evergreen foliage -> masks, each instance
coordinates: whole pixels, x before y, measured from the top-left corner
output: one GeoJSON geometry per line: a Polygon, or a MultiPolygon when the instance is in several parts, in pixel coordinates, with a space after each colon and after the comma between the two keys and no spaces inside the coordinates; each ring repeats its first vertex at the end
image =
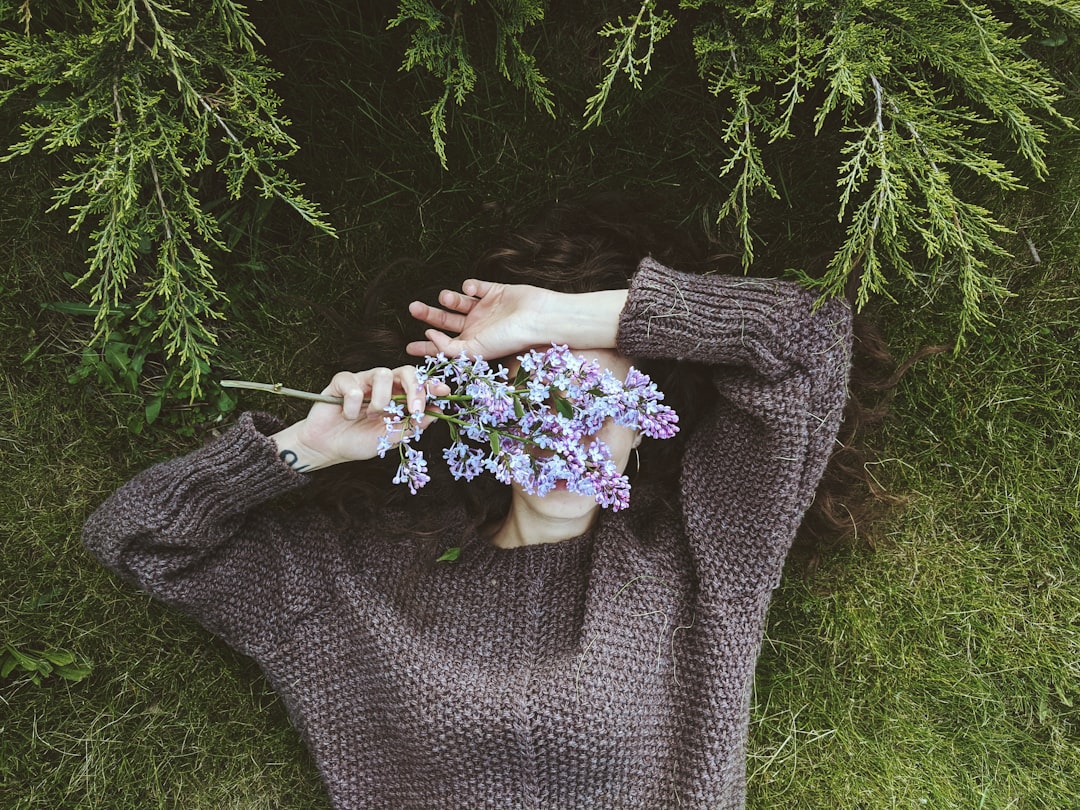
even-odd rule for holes
{"type": "MultiPolygon", "coordinates": [[[[847,230],[822,279],[803,279],[829,295],[841,294],[858,271],[857,300],[861,307],[874,294],[887,294],[892,278],[932,289],[953,284],[961,293],[959,338],[985,320],[988,303],[1009,294],[985,264],[988,257],[1004,252],[997,237],[1008,230],[979,200],[990,189],[1015,190],[1023,185],[1016,168],[994,149],[1009,138],[1029,176],[1046,178],[1045,148],[1049,127],[1068,128],[1074,125],[1059,109],[1063,86],[1043,63],[1029,55],[1028,46],[1058,47],[1080,31],[1080,4],[1071,0],[1017,0],[988,4],[958,0],[917,0],[901,4],[867,0],[684,0],[677,4],[645,0],[629,4],[635,12],[601,24],[597,33],[607,46],[596,91],[584,104],[585,127],[599,124],[620,75],[638,91],[653,66],[659,40],[674,37],[668,81],[678,81],[679,67],[691,62],[726,115],[720,135],[729,155],[715,169],[731,190],[717,208],[717,222],[732,221],[741,240],[744,265],[752,264],[755,245],[751,225],[755,196],[781,197],[765,157],[766,146],[783,139],[841,135],[837,153],[837,216],[847,230]],[[801,115],[813,120],[811,131],[798,130],[801,115]]],[[[426,1],[402,6],[424,5],[426,16],[415,15],[407,68],[423,66],[444,81],[446,93],[430,112],[436,149],[445,165],[445,114],[450,92],[459,105],[475,85],[475,72],[465,81],[444,66],[454,59],[467,60],[467,46],[459,19],[471,10],[461,1],[445,2],[445,11],[426,1]]],[[[543,3],[520,2],[536,25],[543,19],[543,3]]]]}
{"type": "Polygon", "coordinates": [[[657,11],[655,0],[644,0],[635,16],[628,23],[620,16],[615,23],[605,23],[598,32],[599,37],[609,39],[613,42],[603,62],[604,76],[597,88],[597,92],[587,100],[585,111],[585,127],[600,123],[603,111],[618,75],[623,72],[632,86],[640,91],[642,84],[642,77],[650,71],[652,59],[657,42],[669,33],[676,20],[668,11],[657,11]],[[645,52],[638,54],[639,41],[645,52]]]}
{"type": "MultiPolygon", "coordinates": [[[[1080,30],[1080,3],[1075,0],[915,0],[902,4],[865,0],[637,0],[575,9],[576,16],[595,14],[598,54],[584,67],[597,77],[591,97],[567,101],[582,110],[583,127],[601,128],[614,100],[663,81],[677,87],[704,84],[722,114],[714,171],[729,191],[715,203],[716,221],[734,226],[747,267],[755,259],[754,212],[767,197],[793,199],[770,160],[777,141],[814,139],[832,154],[836,175],[835,211],[844,232],[823,278],[805,280],[829,296],[843,291],[857,271],[859,305],[900,282],[932,290],[960,291],[960,336],[984,322],[990,303],[1009,294],[985,262],[1002,251],[1001,235],[1007,231],[986,202],[996,190],[1016,190],[1026,178],[1046,178],[1045,149],[1053,130],[1074,126],[1060,108],[1063,84],[1035,54],[1064,44],[1080,30]]],[[[234,200],[250,188],[288,204],[319,230],[333,229],[282,166],[296,148],[271,85],[275,78],[244,6],[235,0],[58,0],[46,6],[31,0],[1,0],[0,103],[18,107],[23,129],[4,160],[39,150],[61,153],[69,169],[57,181],[55,200],[91,238],[87,270],[75,285],[87,289],[95,320],[95,345],[106,350],[110,341],[164,350],[181,374],[165,384],[192,397],[200,392],[215,351],[215,326],[226,304],[214,274],[215,257],[228,248],[209,195],[215,182],[234,200]]],[[[431,75],[439,89],[425,113],[437,158],[447,168],[448,114],[472,102],[478,83],[497,76],[519,88],[539,111],[555,116],[556,98],[534,52],[561,44],[546,0],[399,0],[385,27],[405,32],[403,71],[431,75]]]]}
{"type": "Polygon", "coordinates": [[[401,69],[407,71],[422,67],[443,83],[443,93],[426,111],[435,150],[444,168],[448,165],[445,149],[446,119],[447,107],[452,97],[455,104],[462,105],[475,88],[477,73],[470,54],[465,29],[466,22],[474,20],[493,25],[495,29],[494,61],[496,70],[516,87],[524,88],[536,106],[554,116],[553,98],[545,77],[540,73],[534,56],[522,46],[521,37],[527,29],[544,18],[544,0],[485,0],[477,10],[477,0],[454,0],[448,3],[437,0],[400,0],[398,14],[388,23],[388,29],[407,24],[413,30],[401,69]]]}
{"type": "Polygon", "coordinates": [[[89,228],[91,244],[87,270],[74,286],[87,288],[95,318],[93,343],[102,347],[105,364],[120,356],[118,339],[135,329],[142,354],[150,345],[162,349],[181,373],[168,380],[175,390],[193,397],[200,394],[217,343],[214,327],[226,302],[213,273],[213,253],[227,249],[218,218],[205,201],[211,171],[223,176],[227,196],[236,199],[251,185],[263,196],[281,199],[317,228],[331,230],[317,206],[307,200],[280,164],[297,150],[270,84],[278,76],[255,50],[259,40],[243,6],[233,0],[81,0],[72,7],[53,5],[42,27],[32,16],[38,6],[27,0],[19,6],[0,4],[4,19],[19,23],[0,37],[0,73],[7,82],[0,103],[18,94],[33,99],[24,113],[21,134],[3,160],[26,154],[36,148],[63,153],[69,166],[56,186],[55,205],[71,211],[72,231],[89,228]]]}

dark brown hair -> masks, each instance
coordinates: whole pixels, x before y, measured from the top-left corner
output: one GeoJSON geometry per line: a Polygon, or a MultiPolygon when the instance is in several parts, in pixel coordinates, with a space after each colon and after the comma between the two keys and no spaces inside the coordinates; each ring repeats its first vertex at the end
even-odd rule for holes
{"type": "MultiPolygon", "coordinates": [[[[413,362],[403,354],[406,341],[419,338],[422,327],[411,322],[405,310],[409,299],[434,300],[440,288],[456,286],[465,275],[503,283],[528,283],[570,293],[627,287],[641,259],[647,256],[686,272],[740,272],[736,261],[704,240],[695,241],[685,229],[664,225],[641,206],[617,197],[601,196],[582,204],[561,204],[552,208],[534,225],[505,234],[480,255],[469,272],[460,277],[439,276],[437,285],[422,282],[432,275],[416,262],[396,262],[369,283],[361,313],[341,324],[362,323],[334,371],[413,362]]],[[[856,318],[856,347],[851,392],[838,445],[796,540],[797,553],[812,567],[821,553],[854,536],[868,537],[865,525],[889,499],[867,472],[863,437],[884,415],[895,364],[878,332],[864,318],[856,318]]],[[[444,528],[448,498],[462,504],[476,529],[503,517],[509,505],[509,488],[484,475],[465,485],[454,481],[438,459],[447,439],[437,424],[421,440],[433,481],[415,497],[389,483],[397,463],[396,453],[379,463],[344,465],[319,474],[318,497],[348,517],[371,510],[401,510],[403,533],[434,537],[444,528]]],[[[707,368],[695,363],[645,362],[635,363],[653,378],[680,416],[681,431],[676,439],[643,443],[640,449],[642,474],[655,481],[676,480],[685,441],[716,395],[707,368]]]]}

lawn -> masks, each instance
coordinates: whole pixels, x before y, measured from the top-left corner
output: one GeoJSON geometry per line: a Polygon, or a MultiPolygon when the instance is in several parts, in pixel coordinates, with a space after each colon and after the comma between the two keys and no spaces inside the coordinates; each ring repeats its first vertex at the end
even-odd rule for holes
{"type": "MultiPolygon", "coordinates": [[[[870,437],[873,477],[899,501],[849,548],[827,558],[811,576],[793,564],[774,599],[754,697],[748,767],[752,808],[1063,808],[1080,806],[1080,217],[1080,137],[1058,131],[1050,152],[1050,180],[994,201],[1013,230],[994,266],[1012,295],[960,349],[921,360],[898,384],[885,425],[870,437]]],[[[81,524],[98,503],[135,471],[192,447],[218,426],[175,408],[139,434],[129,428],[144,403],[90,378],[71,384],[89,324],[43,304],[77,300],[64,275],[82,273],[87,235],[69,234],[63,212],[46,212],[62,160],[41,155],[0,165],[6,192],[0,196],[0,351],[4,372],[0,395],[0,641],[23,651],[70,651],[91,673],[78,683],[52,676],[37,684],[18,671],[0,681],[0,808],[324,808],[320,781],[279,703],[253,666],[195,625],[118,582],[90,560],[78,541],[81,524]]],[[[403,36],[385,32],[385,19],[331,2],[298,16],[287,3],[266,2],[255,10],[301,150],[289,167],[331,216],[339,238],[316,235],[283,206],[247,200],[228,221],[242,239],[218,268],[230,300],[219,373],[318,389],[329,375],[340,339],[327,325],[324,308],[351,315],[367,280],[390,261],[407,255],[454,273],[494,231],[520,223],[548,202],[612,189],[648,199],[668,221],[734,241],[707,216],[728,191],[717,177],[719,112],[703,88],[648,83],[640,93],[619,95],[602,127],[583,131],[579,123],[591,73],[556,96],[581,102],[550,119],[504,82],[480,83],[475,99],[454,117],[445,171],[435,157],[422,113],[439,88],[398,71],[403,36]]],[[[835,181],[803,140],[774,146],[780,181],[802,203],[761,203],[759,261],[785,268],[826,247],[839,232],[823,199],[835,181]]],[[[947,292],[896,287],[896,301],[877,300],[871,309],[898,357],[956,339],[957,307],[947,292]]],[[[592,30],[585,23],[552,50],[551,59],[588,63],[592,30]]],[[[300,406],[245,393],[240,405],[298,415],[300,406]]],[[[17,122],[4,111],[0,127],[7,143],[17,122]]]]}

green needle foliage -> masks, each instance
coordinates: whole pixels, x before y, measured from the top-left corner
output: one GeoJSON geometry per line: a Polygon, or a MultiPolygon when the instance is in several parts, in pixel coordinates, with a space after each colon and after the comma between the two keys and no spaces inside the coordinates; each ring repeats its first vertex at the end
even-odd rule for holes
{"type": "Polygon", "coordinates": [[[615,23],[605,23],[598,32],[599,37],[611,40],[612,44],[603,62],[604,76],[597,88],[597,92],[587,100],[584,114],[586,127],[600,123],[603,111],[615,82],[620,73],[625,74],[631,85],[639,91],[642,87],[642,77],[650,71],[656,44],[672,29],[676,19],[667,11],[657,11],[655,0],[645,0],[634,17],[628,23],[620,16],[615,23]],[[639,42],[645,52],[638,54],[639,42]]]}
{"type": "Polygon", "coordinates": [[[225,300],[213,273],[212,254],[226,249],[219,219],[204,202],[212,173],[223,177],[226,194],[234,200],[253,185],[263,197],[283,200],[316,228],[331,231],[319,208],[302,195],[300,186],[281,166],[297,150],[271,84],[278,76],[255,50],[258,39],[242,5],[232,0],[120,0],[81,0],[72,7],[51,8],[43,32],[31,16],[32,3],[0,3],[2,18],[17,24],[0,35],[0,75],[6,80],[0,103],[29,98],[19,138],[3,159],[29,154],[33,149],[62,153],[69,167],[58,180],[54,204],[71,212],[72,230],[90,230],[89,266],[74,286],[87,289],[95,318],[92,345],[102,346],[105,360],[117,354],[108,348],[127,323],[151,325],[140,339],[172,358],[182,373],[169,379],[177,392],[193,398],[200,394],[217,344],[214,323],[221,319],[225,300]]]}
{"type": "MultiPolygon", "coordinates": [[[[543,114],[555,116],[557,99],[535,53],[546,51],[552,65],[580,65],[592,95],[569,99],[591,135],[623,111],[628,96],[669,90],[676,96],[706,89],[717,113],[714,148],[699,161],[726,189],[710,205],[717,224],[735,229],[748,268],[761,244],[754,231],[755,214],[773,197],[797,209],[802,191],[782,179],[780,142],[795,141],[836,174],[832,206],[839,223],[825,274],[807,281],[826,295],[840,294],[856,276],[858,305],[899,285],[949,293],[959,298],[959,339],[987,321],[987,312],[1009,294],[987,261],[1004,251],[995,197],[1049,174],[1044,151],[1054,131],[1074,127],[1060,106],[1065,88],[1044,57],[1080,33],[1078,0],[914,0],[904,3],[858,0],[643,0],[575,6],[548,20],[547,0],[399,0],[379,23],[384,31],[402,31],[403,70],[438,87],[425,115],[438,161],[447,169],[451,112],[475,101],[488,78],[511,83],[543,114]],[[581,19],[596,36],[595,54],[579,54],[581,19]]],[[[225,0],[55,0],[46,13],[33,1],[0,0],[0,102],[19,107],[23,127],[5,160],[39,149],[61,154],[67,168],[57,180],[55,201],[90,238],[88,268],[74,283],[88,293],[100,363],[157,350],[174,361],[163,387],[194,397],[199,394],[216,351],[216,330],[226,304],[214,267],[225,245],[220,217],[206,199],[239,198],[249,189],[288,204],[320,231],[332,228],[282,165],[297,150],[270,84],[276,79],[243,4],[225,0]]],[[[131,363],[110,376],[130,379],[131,363]]],[[[559,88],[581,87],[563,75],[559,88]]]]}
{"type": "Polygon", "coordinates": [[[398,14],[389,22],[388,28],[407,25],[412,32],[401,69],[407,72],[421,66],[442,82],[444,89],[440,97],[425,112],[436,152],[444,168],[448,167],[446,152],[446,113],[451,98],[459,107],[475,89],[477,72],[469,52],[465,23],[475,20],[493,25],[495,30],[494,68],[516,87],[524,88],[537,107],[550,115],[554,114],[553,98],[545,77],[540,73],[533,55],[522,46],[521,37],[525,30],[544,18],[543,0],[485,0],[477,10],[477,0],[457,0],[447,3],[436,0],[400,0],[398,14]]]}
{"type": "MultiPolygon", "coordinates": [[[[1043,180],[1048,127],[1068,128],[1074,125],[1059,109],[1063,86],[1046,65],[1029,55],[1029,46],[1056,47],[1080,31],[1080,4],[1071,0],[1019,0],[987,4],[958,0],[888,3],[872,0],[688,0],[672,3],[643,0],[628,4],[632,13],[601,24],[597,34],[606,46],[599,83],[584,107],[585,127],[599,124],[620,75],[637,91],[655,65],[658,41],[673,38],[666,81],[679,82],[679,69],[691,64],[724,111],[719,136],[728,156],[717,160],[716,171],[731,188],[716,210],[717,222],[732,221],[741,240],[744,265],[753,263],[755,242],[751,224],[756,196],[781,197],[767,158],[767,146],[781,140],[818,138],[834,145],[838,217],[846,232],[822,278],[805,280],[829,295],[840,294],[858,271],[857,300],[861,307],[874,294],[887,294],[891,278],[934,290],[951,283],[961,293],[959,337],[986,321],[987,304],[1008,294],[987,266],[987,258],[1004,252],[997,238],[1008,229],[979,200],[995,189],[1009,191],[1022,187],[1019,170],[1043,180]],[[1000,153],[1010,140],[1020,161],[1014,169],[1000,153]]],[[[450,96],[460,105],[476,83],[461,20],[466,13],[502,31],[507,8],[515,5],[531,24],[542,21],[545,4],[532,0],[500,3],[505,15],[487,18],[474,2],[402,2],[403,12],[392,24],[413,23],[412,40],[404,68],[422,66],[444,81],[445,93],[429,112],[436,151],[445,165],[445,112],[450,96]]],[[[533,93],[534,101],[544,107],[551,98],[533,93]]]]}

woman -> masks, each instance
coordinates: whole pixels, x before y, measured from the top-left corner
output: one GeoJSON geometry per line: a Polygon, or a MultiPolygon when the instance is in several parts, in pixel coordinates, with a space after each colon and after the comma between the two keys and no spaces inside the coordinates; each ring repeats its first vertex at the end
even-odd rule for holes
{"type": "Polygon", "coordinates": [[[814,308],[814,297],[791,282],[683,273],[646,256],[625,285],[568,293],[561,277],[544,286],[473,279],[439,294],[438,307],[414,300],[409,313],[429,329],[407,349],[415,357],[437,351],[508,358],[531,347],[564,343],[624,375],[630,363],[658,361],[669,377],[702,374],[712,385],[698,417],[683,419],[677,474],[667,474],[661,455],[635,452],[641,439],[626,428],[605,427],[616,461],[634,480],[630,508],[613,513],[562,489],[540,499],[513,488],[509,499],[442,502],[434,545],[462,549],[456,562],[435,564],[433,548],[402,531],[411,502],[355,511],[352,518],[312,505],[280,510],[271,501],[303,486],[310,471],[357,460],[371,465],[384,429],[381,410],[397,392],[415,408],[447,391],[424,389],[410,365],[336,374],[325,392],[345,398],[343,406],[319,404],[292,426],[260,414],[245,414],[226,435],[188,456],[149,469],[120,489],[88,520],[84,542],[105,565],[198,620],[262,667],[313,754],[334,805],[341,808],[721,808],[743,806],[750,691],[770,596],[833,447],[844,409],[852,340],[850,310],[842,300],[814,308]]]}

